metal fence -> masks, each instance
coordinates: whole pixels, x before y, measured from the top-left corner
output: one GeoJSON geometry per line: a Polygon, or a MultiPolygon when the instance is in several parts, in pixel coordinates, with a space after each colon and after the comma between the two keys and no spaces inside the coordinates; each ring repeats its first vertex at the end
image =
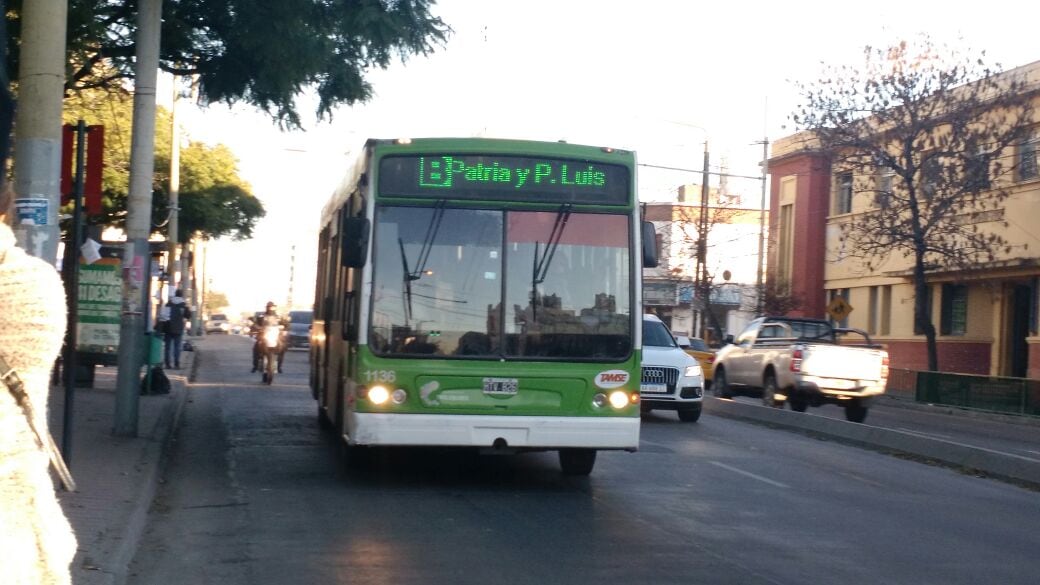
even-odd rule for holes
{"type": "Polygon", "coordinates": [[[946,373],[903,370],[893,383],[893,378],[889,379],[889,388],[900,386],[893,394],[902,394],[908,384],[908,373],[915,374],[914,389],[914,399],[918,402],[962,407],[997,412],[1040,416],[1040,380],[1033,379],[946,373]]]}

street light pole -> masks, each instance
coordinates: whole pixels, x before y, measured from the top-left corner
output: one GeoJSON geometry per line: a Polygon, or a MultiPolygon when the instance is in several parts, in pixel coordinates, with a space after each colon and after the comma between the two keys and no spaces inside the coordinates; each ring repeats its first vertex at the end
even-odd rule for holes
{"type": "Polygon", "coordinates": [[[764,137],[762,143],[763,150],[762,167],[762,178],[760,212],[760,228],[758,242],[757,275],[756,314],[760,316],[763,310],[764,260],[764,243],[766,207],[768,176],[768,138],[764,137]]]}

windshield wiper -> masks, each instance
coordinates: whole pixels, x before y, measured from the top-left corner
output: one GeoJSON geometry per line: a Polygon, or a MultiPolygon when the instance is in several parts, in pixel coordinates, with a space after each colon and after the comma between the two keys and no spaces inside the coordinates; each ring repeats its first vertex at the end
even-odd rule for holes
{"type": "Polygon", "coordinates": [[[402,238],[398,237],[403,269],[403,284],[405,295],[405,318],[407,326],[412,314],[412,290],[411,283],[420,279],[424,273],[427,262],[444,215],[446,200],[438,199],[433,209],[433,216],[428,224],[425,236],[416,263],[415,270],[410,270],[403,240],[402,238]]]}
{"type": "Polygon", "coordinates": [[[537,285],[543,283],[547,275],[549,267],[554,256],[563,233],[571,214],[572,204],[563,204],[558,211],[555,221],[543,254],[539,257],[539,243],[535,241],[535,250],[533,262],[531,297],[532,311],[532,317],[536,318],[536,309],[537,285]]]}

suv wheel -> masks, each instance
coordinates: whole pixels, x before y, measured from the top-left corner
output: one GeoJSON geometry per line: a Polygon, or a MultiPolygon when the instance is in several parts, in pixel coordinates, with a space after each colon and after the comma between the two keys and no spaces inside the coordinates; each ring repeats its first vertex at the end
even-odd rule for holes
{"type": "Polygon", "coordinates": [[[682,409],[677,411],[678,417],[682,422],[695,422],[700,419],[701,412],[701,408],[697,408],[695,409],[682,409]]]}

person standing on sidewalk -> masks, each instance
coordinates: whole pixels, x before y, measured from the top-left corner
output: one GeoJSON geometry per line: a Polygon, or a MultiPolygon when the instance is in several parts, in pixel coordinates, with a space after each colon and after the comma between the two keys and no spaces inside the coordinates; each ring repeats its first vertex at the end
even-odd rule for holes
{"type": "Polygon", "coordinates": [[[171,369],[171,356],[173,364],[172,368],[179,369],[186,321],[191,318],[191,311],[187,306],[181,289],[176,289],[174,294],[167,303],[162,312],[165,318],[163,327],[164,333],[164,362],[167,369],[171,369]]]}
{"type": "MultiPolygon", "coordinates": [[[[71,582],[70,567],[77,547],[74,533],[58,502],[53,481],[48,470],[49,458],[29,423],[25,412],[5,385],[0,383],[0,582],[10,585],[67,584],[71,582]]],[[[12,231],[5,221],[13,196],[8,183],[0,193],[0,353],[22,381],[29,403],[36,407],[36,428],[47,434],[46,408],[50,387],[50,372],[62,346],[67,316],[63,285],[54,267],[18,248],[12,231]]]]}

